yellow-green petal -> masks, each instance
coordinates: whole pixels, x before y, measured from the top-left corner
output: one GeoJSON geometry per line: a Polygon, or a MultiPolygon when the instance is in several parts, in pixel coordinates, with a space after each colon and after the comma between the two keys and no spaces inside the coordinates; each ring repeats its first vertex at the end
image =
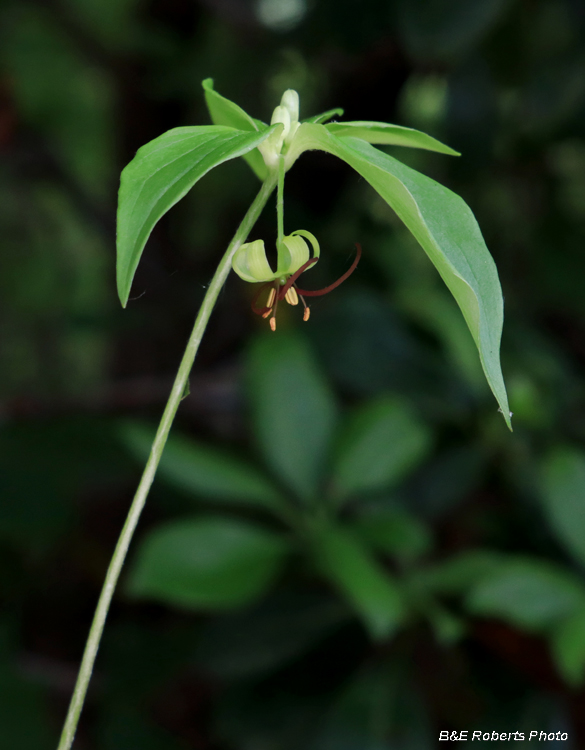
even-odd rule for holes
{"type": "Polygon", "coordinates": [[[278,275],[290,275],[294,273],[305,263],[309,260],[310,256],[309,248],[305,240],[298,236],[288,235],[283,238],[281,245],[278,249],[278,275]]]}
{"type": "Polygon", "coordinates": [[[232,261],[232,268],[242,280],[252,283],[269,281],[276,278],[279,275],[272,270],[267,260],[264,242],[263,240],[257,240],[252,242],[243,244],[236,252],[232,261]]]}

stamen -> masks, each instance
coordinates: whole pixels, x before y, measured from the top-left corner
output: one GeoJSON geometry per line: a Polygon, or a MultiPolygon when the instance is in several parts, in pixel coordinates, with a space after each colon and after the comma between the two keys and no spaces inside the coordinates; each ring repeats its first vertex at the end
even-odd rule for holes
{"type": "Polygon", "coordinates": [[[298,305],[299,299],[294,286],[291,286],[287,291],[285,295],[285,300],[291,305],[298,305]]]}
{"type": "Polygon", "coordinates": [[[272,286],[274,292],[274,286],[273,282],[268,282],[263,284],[258,290],[252,301],[251,306],[252,309],[255,314],[265,317],[265,313],[270,311],[270,307],[265,306],[261,307],[256,307],[257,302],[263,292],[267,287],[272,286]]]}
{"type": "Polygon", "coordinates": [[[276,294],[276,289],[273,287],[270,292],[269,295],[266,305],[268,308],[272,308],[273,305],[275,300],[276,294]]]}
{"type": "Polygon", "coordinates": [[[288,291],[293,285],[300,275],[312,265],[317,262],[318,258],[312,258],[304,264],[291,276],[289,278],[285,284],[284,284],[279,293],[279,299],[283,299],[288,291]]]}
{"type": "Polygon", "coordinates": [[[320,290],[316,290],[312,291],[308,290],[304,290],[297,287],[297,290],[300,295],[309,296],[320,296],[328,293],[337,287],[351,275],[355,270],[361,257],[362,252],[360,244],[356,242],[357,255],[348,271],[333,283],[327,287],[320,290]]]}
{"type": "Polygon", "coordinates": [[[310,307],[306,306],[305,307],[303,315],[303,321],[308,321],[310,316],[310,307]]]}
{"type": "MultiPolygon", "coordinates": [[[[276,329],[276,314],[280,295],[276,293],[274,300],[274,305],[272,309],[272,315],[269,321],[271,330],[274,332],[276,329]]],[[[277,290],[278,281],[273,289],[277,290]]]]}

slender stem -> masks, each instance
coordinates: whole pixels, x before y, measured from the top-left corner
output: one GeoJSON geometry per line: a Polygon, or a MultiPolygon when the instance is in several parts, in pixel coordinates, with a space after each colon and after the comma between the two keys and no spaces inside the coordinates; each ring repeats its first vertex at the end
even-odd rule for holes
{"type": "Polygon", "coordinates": [[[275,175],[271,174],[264,183],[241,223],[217,268],[200,308],[157,432],[145,468],[112,557],[92,622],[78,676],[59,744],[57,750],[69,750],[73,742],[113,594],[131,541],[148,493],[153,481],[171,426],[184,392],[197,351],[218,295],[229,273],[233,256],[247,237],[273,190],[277,181],[275,175]]]}
{"type": "Polygon", "coordinates": [[[284,203],[283,199],[284,185],[284,175],[285,171],[284,166],[284,156],[280,154],[278,164],[278,174],[277,197],[277,229],[278,233],[277,238],[277,250],[280,249],[284,234],[284,228],[283,207],[284,203]]]}

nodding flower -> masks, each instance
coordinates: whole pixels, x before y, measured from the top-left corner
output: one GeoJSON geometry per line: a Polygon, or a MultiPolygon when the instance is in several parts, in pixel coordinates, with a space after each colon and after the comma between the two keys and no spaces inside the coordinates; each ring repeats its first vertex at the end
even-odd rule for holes
{"type": "Polygon", "coordinates": [[[292,305],[298,305],[300,299],[304,307],[303,320],[308,321],[310,314],[310,308],[305,301],[305,297],[320,296],[332,291],[350,276],[356,268],[361,256],[361,246],[356,242],[357,254],[350,268],[339,278],[329,286],[318,290],[305,290],[298,287],[296,282],[300,275],[317,263],[320,256],[320,248],[317,239],[307,230],[297,230],[283,238],[278,249],[277,271],[273,271],[268,262],[263,239],[244,244],[237,250],[232,261],[233,270],[244,280],[252,283],[263,282],[251,304],[253,312],[269,320],[271,330],[275,331],[278,302],[283,300],[292,305]],[[269,290],[265,304],[258,307],[258,301],[265,290],[269,290]],[[312,256],[307,243],[303,237],[307,238],[312,246],[312,256]]]}

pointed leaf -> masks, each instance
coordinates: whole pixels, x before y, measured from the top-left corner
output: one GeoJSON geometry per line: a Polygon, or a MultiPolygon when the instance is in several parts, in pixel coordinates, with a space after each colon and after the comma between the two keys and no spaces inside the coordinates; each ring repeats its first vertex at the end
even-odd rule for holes
{"type": "Polygon", "coordinates": [[[355,121],[351,122],[328,123],[325,127],[336,136],[352,136],[373,144],[402,146],[429,150],[460,157],[460,153],[447,146],[431,136],[418,130],[402,126],[385,123],[368,121],[355,121]]]}
{"type": "Polygon", "coordinates": [[[253,118],[249,115],[238,105],[215,91],[213,87],[213,79],[209,78],[202,81],[206,103],[214,124],[227,126],[246,131],[256,131],[260,130],[253,118]]]}
{"type": "Polygon", "coordinates": [[[363,620],[373,638],[384,638],[394,633],[404,617],[404,606],[400,589],[390,573],[384,570],[362,542],[349,531],[340,527],[326,527],[315,535],[314,556],[319,569],[351,604],[363,620]]]}
{"type": "Polygon", "coordinates": [[[326,122],[332,118],[337,116],[341,116],[344,114],[344,110],[340,108],[335,108],[322,113],[308,118],[302,121],[303,123],[320,124],[326,122]]]}
{"type": "MultiPolygon", "coordinates": [[[[267,129],[267,125],[247,114],[240,106],[216,92],[213,88],[213,79],[209,78],[201,82],[205,93],[205,98],[212,122],[216,125],[229,126],[244,131],[256,131],[261,132],[267,129]]],[[[265,180],[268,172],[266,165],[260,152],[256,150],[252,150],[243,157],[260,180],[265,180]]]]}
{"type": "Polygon", "coordinates": [[[496,268],[472,212],[462,199],[451,191],[357,138],[335,137],[325,126],[305,124],[300,127],[288,157],[291,162],[303,151],[309,149],[321,149],[344,160],[369,182],[396,212],[424,249],[458,303],[476,344],[487,380],[499,404],[507,425],[511,429],[510,413],[500,364],[499,351],[503,319],[503,300],[496,268]]]}
{"type": "Polygon", "coordinates": [[[193,185],[211,169],[231,159],[244,155],[268,137],[274,128],[261,132],[245,132],[221,126],[176,127],[139,149],[135,157],[122,172],[118,206],[117,271],[118,290],[122,305],[126,305],[134,275],[146,242],[157,221],[190,190],[193,185]]]}
{"type": "MultiPolygon", "coordinates": [[[[286,502],[263,475],[254,467],[224,451],[218,450],[210,446],[200,444],[186,436],[172,433],[169,437],[157,471],[157,476],[179,490],[195,497],[206,499],[214,499],[227,504],[243,505],[264,508],[272,511],[279,515],[284,508],[286,502]]],[[[128,422],[122,426],[122,438],[132,452],[142,461],[147,459],[155,434],[155,429],[139,422],[128,422]]]]}
{"type": "Polygon", "coordinates": [[[155,599],[171,605],[192,608],[227,608],[237,606],[258,598],[270,585],[279,571],[289,548],[284,537],[257,526],[239,520],[212,516],[205,518],[187,518],[166,523],[150,531],[140,545],[128,582],[128,589],[133,595],[155,599]]]}
{"type": "Polygon", "coordinates": [[[308,499],[315,498],[325,468],[336,422],[337,412],[335,399],[307,344],[300,336],[283,332],[276,335],[269,333],[258,339],[251,349],[248,365],[248,388],[251,398],[258,442],[264,457],[271,469],[299,496],[308,499]]]}

